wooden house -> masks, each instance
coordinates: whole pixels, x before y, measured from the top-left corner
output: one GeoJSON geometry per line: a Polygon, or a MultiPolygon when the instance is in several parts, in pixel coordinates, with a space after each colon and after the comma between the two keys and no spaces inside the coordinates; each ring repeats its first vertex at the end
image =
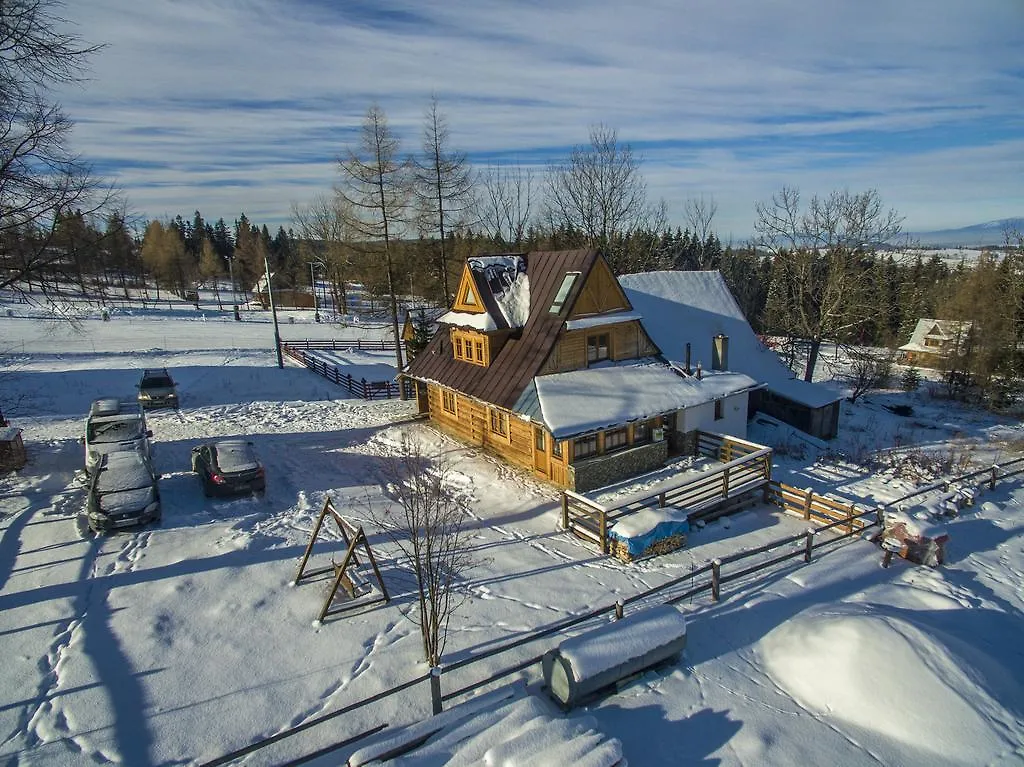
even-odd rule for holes
{"type": "Polygon", "coordinates": [[[917,323],[908,343],[899,348],[901,362],[908,365],[939,369],[945,367],[954,356],[965,354],[971,343],[973,326],[972,322],[921,318],[917,323]]]}
{"type": "Polygon", "coordinates": [[[402,373],[416,382],[418,407],[437,427],[472,444],[479,445],[557,485],[580,490],[595,488],[660,467],[670,452],[686,451],[698,429],[745,435],[748,393],[757,386],[750,377],[723,369],[684,368],[666,361],[604,259],[593,249],[473,257],[465,265],[452,309],[439,319],[439,331],[402,373]]]}

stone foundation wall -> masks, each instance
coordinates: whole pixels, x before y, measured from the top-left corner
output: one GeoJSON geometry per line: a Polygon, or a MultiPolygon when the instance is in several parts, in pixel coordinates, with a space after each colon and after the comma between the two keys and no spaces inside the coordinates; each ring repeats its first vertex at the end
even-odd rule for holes
{"type": "Polygon", "coordinates": [[[668,443],[663,440],[607,455],[590,458],[569,467],[570,489],[583,492],[615,483],[633,476],[654,470],[664,465],[668,454],[668,443]]]}

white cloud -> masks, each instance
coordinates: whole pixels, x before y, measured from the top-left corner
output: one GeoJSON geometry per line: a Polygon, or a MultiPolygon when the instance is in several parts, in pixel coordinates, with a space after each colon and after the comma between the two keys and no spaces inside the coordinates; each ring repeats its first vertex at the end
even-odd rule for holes
{"type": "Polygon", "coordinates": [[[287,222],[291,200],[309,200],[335,180],[332,164],[373,100],[381,104],[410,150],[416,147],[423,108],[436,92],[458,147],[471,153],[536,155],[585,141],[588,126],[600,121],[617,128],[621,139],[641,146],[651,190],[678,212],[686,198],[704,192],[719,200],[719,228],[738,237],[751,230],[754,203],[785,183],[813,190],[876,187],[918,230],[1023,213],[1017,135],[1021,135],[1024,76],[1020,61],[1024,7],[1015,2],[942,0],[869,3],[850,0],[702,3],[649,0],[632,4],[556,0],[552,2],[348,2],[276,0],[94,0],[64,9],[84,39],[109,43],[92,61],[91,81],[62,95],[66,108],[76,121],[75,146],[102,168],[114,167],[135,208],[152,215],[200,210],[208,217],[233,218],[243,210],[255,221],[287,222]]]}

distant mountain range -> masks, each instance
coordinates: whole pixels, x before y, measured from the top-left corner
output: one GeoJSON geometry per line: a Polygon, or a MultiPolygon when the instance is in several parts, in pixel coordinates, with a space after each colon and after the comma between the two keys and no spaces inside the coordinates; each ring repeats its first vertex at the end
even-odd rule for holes
{"type": "Polygon", "coordinates": [[[1008,229],[1024,232],[1024,217],[995,220],[959,228],[924,232],[913,232],[907,233],[910,238],[923,246],[932,247],[976,247],[1005,245],[1004,231],[1008,229]]]}

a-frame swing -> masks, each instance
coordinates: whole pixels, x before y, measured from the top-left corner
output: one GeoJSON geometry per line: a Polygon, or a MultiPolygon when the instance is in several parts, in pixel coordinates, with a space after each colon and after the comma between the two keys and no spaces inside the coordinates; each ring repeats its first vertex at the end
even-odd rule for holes
{"type": "Polygon", "coordinates": [[[298,569],[293,585],[298,585],[302,580],[333,571],[335,575],[331,588],[317,619],[320,623],[329,615],[380,602],[389,603],[390,597],[370,546],[362,527],[354,525],[343,517],[334,506],[332,498],[328,496],[325,500],[298,569]],[[346,553],[340,565],[332,558],[331,565],[309,571],[305,569],[324,522],[328,515],[335,521],[346,547],[346,553]],[[331,605],[340,586],[354,600],[372,593],[373,587],[360,574],[356,568],[360,564],[356,550],[361,544],[379,585],[379,595],[371,599],[362,599],[331,610],[331,605]]]}

